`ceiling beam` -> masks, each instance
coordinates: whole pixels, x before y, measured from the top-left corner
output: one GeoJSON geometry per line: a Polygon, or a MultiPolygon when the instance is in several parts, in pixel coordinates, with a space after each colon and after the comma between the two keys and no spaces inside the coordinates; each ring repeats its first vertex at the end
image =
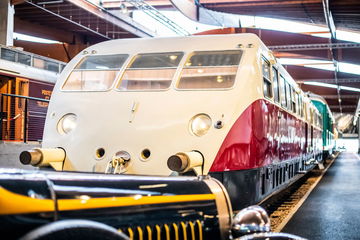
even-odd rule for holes
{"type": "MultiPolygon", "coordinates": [[[[358,99],[360,96],[360,95],[346,95],[342,94],[341,97],[341,99],[358,99]]],[[[338,95],[336,94],[337,95],[332,94],[334,95],[320,95],[326,99],[338,99],[338,95]]]]}
{"type": "Polygon", "coordinates": [[[101,19],[111,23],[125,30],[130,32],[135,35],[139,37],[153,37],[154,33],[148,29],[134,21],[131,17],[124,15],[121,18],[109,12],[105,9],[95,5],[87,1],[79,0],[67,0],[76,6],[90,12],[91,13],[101,19]]]}
{"type": "Polygon", "coordinates": [[[314,50],[321,50],[336,49],[355,48],[360,48],[360,43],[322,43],[320,44],[303,44],[285,45],[269,46],[268,48],[274,51],[295,51],[314,50]]]}
{"type": "Polygon", "coordinates": [[[12,5],[16,5],[21,4],[25,2],[25,0],[11,0],[10,3],[12,5]]]}
{"type": "Polygon", "coordinates": [[[18,18],[19,17],[14,17],[14,26],[15,32],[16,32],[33,36],[47,39],[59,41],[60,42],[73,43],[74,40],[73,35],[71,32],[67,32],[58,28],[54,28],[34,23],[32,23],[29,21],[24,21],[18,18]]]}
{"type": "Polygon", "coordinates": [[[338,105],[329,105],[330,109],[340,109],[338,108],[345,109],[356,109],[357,105],[341,105],[341,107],[338,105]]]}
{"type": "Polygon", "coordinates": [[[297,79],[296,82],[302,84],[300,83],[311,82],[309,81],[314,82],[331,83],[360,83],[360,78],[337,78],[337,80],[333,78],[329,78],[331,79],[297,79]]]}

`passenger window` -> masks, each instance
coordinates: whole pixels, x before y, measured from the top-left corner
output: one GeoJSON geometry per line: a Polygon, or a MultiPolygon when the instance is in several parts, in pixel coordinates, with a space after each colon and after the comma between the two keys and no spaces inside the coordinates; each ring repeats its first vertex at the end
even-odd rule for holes
{"type": "Polygon", "coordinates": [[[286,98],[288,110],[292,111],[290,110],[292,110],[291,97],[291,89],[289,84],[287,82],[286,84],[286,98]]]}
{"type": "Polygon", "coordinates": [[[303,110],[302,114],[305,119],[306,121],[307,119],[307,115],[308,117],[307,110],[307,104],[303,101],[303,97],[302,99],[303,103],[303,110]]]}
{"type": "Polygon", "coordinates": [[[116,55],[100,55],[90,56],[84,57],[71,73],[61,89],[63,90],[91,91],[104,91],[110,89],[120,69],[128,57],[128,54],[118,54],[116,55]]]}
{"type": "Polygon", "coordinates": [[[272,85],[270,75],[270,64],[263,56],[261,59],[262,66],[263,80],[264,96],[268,98],[272,98],[272,85]]]}
{"type": "Polygon", "coordinates": [[[286,84],[285,79],[281,74],[280,76],[280,91],[281,95],[280,93],[281,99],[281,106],[285,108],[287,107],[286,93],[286,89],[285,84],[286,84]]]}
{"type": "Polygon", "coordinates": [[[135,57],[130,65],[126,69],[121,79],[118,89],[124,91],[154,90],[161,90],[168,89],[171,84],[173,78],[180,62],[184,54],[180,52],[172,52],[170,53],[158,53],[140,54],[135,57]]]}
{"type": "Polygon", "coordinates": [[[275,102],[280,103],[279,85],[278,76],[278,71],[277,69],[273,67],[272,70],[273,87],[274,94],[274,98],[275,102]]]}
{"type": "Polygon", "coordinates": [[[302,108],[303,104],[302,106],[302,100],[301,95],[297,94],[298,104],[298,113],[299,117],[302,117],[302,108]]]}
{"type": "Polygon", "coordinates": [[[320,126],[320,119],[318,114],[316,115],[317,121],[316,125],[319,126],[320,126]]]}
{"type": "Polygon", "coordinates": [[[297,94],[294,89],[294,88],[291,87],[291,91],[292,95],[291,94],[292,99],[291,97],[292,109],[293,113],[296,113],[297,112],[296,105],[297,94]]]}
{"type": "Polygon", "coordinates": [[[315,121],[314,120],[314,113],[313,108],[312,110],[310,106],[310,120],[311,124],[315,125],[314,124],[315,121]]]}
{"type": "Polygon", "coordinates": [[[220,89],[231,88],[234,84],[236,75],[238,68],[239,63],[243,52],[236,50],[232,50],[230,51],[222,51],[200,52],[195,52],[186,62],[181,74],[181,77],[177,85],[177,88],[182,89],[220,89]]]}

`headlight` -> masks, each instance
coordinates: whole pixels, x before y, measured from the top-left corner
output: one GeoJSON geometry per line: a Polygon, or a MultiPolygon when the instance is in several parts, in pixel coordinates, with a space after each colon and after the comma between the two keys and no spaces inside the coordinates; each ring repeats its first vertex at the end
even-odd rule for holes
{"type": "Polygon", "coordinates": [[[72,131],[76,128],[77,124],[76,122],[77,120],[77,116],[74,114],[65,114],[60,120],[58,124],[58,132],[62,134],[66,134],[72,131]]]}
{"type": "Polygon", "coordinates": [[[202,136],[206,134],[210,128],[212,124],[212,120],[211,119],[208,115],[204,114],[199,114],[195,116],[190,120],[190,130],[194,135],[198,136],[202,136]]]}

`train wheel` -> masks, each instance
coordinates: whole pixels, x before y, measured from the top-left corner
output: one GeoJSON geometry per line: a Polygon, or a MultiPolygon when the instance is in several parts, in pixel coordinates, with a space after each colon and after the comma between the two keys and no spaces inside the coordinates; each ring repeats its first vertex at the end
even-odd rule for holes
{"type": "Polygon", "coordinates": [[[76,239],[82,239],[93,240],[97,239],[108,240],[130,240],[125,234],[119,232],[114,228],[99,222],[84,220],[64,220],[47,224],[36,229],[23,236],[20,240],[45,240],[76,239]]]}

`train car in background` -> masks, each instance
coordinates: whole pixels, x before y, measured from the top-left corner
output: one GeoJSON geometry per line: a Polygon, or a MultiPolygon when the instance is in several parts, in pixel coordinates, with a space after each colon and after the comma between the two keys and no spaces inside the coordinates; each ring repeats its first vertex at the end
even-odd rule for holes
{"type": "Polygon", "coordinates": [[[220,180],[228,190],[233,204],[237,209],[260,201],[285,188],[315,166],[322,158],[322,121],[319,111],[258,37],[253,34],[231,34],[225,35],[140,39],[113,40],[94,45],[77,55],[65,68],[55,86],[47,116],[42,148],[24,152],[19,156],[22,163],[38,166],[52,166],[55,170],[130,174],[173,175],[210,175],[220,180]]]}
{"type": "Polygon", "coordinates": [[[319,95],[312,93],[308,93],[309,97],[314,105],[315,105],[322,117],[322,122],[323,130],[322,134],[323,144],[323,152],[324,156],[323,157],[324,159],[331,155],[335,149],[335,141],[337,137],[335,133],[335,120],[329,107],[325,99],[319,95]]]}
{"type": "Polygon", "coordinates": [[[17,49],[3,46],[0,46],[0,113],[0,118],[1,140],[6,141],[41,141],[48,104],[46,100],[49,100],[56,81],[65,64],[61,62],[17,49]]]}

